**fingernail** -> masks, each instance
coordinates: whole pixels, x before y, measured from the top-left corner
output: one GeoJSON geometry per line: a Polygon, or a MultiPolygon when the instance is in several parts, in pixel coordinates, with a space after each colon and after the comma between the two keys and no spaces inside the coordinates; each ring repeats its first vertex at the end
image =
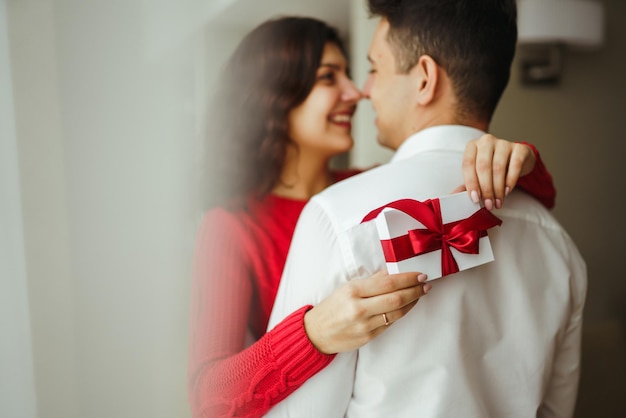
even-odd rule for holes
{"type": "Polygon", "coordinates": [[[426,283],[428,284],[423,285],[423,290],[426,295],[430,290],[431,290],[432,286],[430,283],[426,283]]]}
{"type": "Polygon", "coordinates": [[[473,190],[470,193],[471,200],[475,203],[478,203],[479,201],[479,197],[477,191],[473,190]]]}
{"type": "Polygon", "coordinates": [[[505,189],[505,196],[507,196],[510,192],[511,191],[510,187],[506,186],[505,189]]]}
{"type": "Polygon", "coordinates": [[[493,209],[493,201],[490,199],[485,199],[484,204],[486,209],[490,211],[493,209]]]}
{"type": "Polygon", "coordinates": [[[500,209],[502,205],[502,203],[501,199],[496,199],[495,201],[495,205],[497,209],[500,209]]]}
{"type": "Polygon", "coordinates": [[[426,281],[427,279],[427,275],[425,274],[420,274],[417,276],[417,280],[422,283],[426,281]]]}

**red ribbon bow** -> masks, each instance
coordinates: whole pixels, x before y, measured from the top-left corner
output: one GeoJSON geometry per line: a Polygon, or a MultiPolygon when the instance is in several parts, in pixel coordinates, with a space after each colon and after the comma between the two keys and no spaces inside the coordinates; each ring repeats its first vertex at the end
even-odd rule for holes
{"type": "Polygon", "coordinates": [[[467,218],[459,221],[443,224],[439,199],[427,200],[423,202],[410,199],[402,199],[387,204],[372,211],[364,217],[361,223],[369,221],[375,218],[386,208],[392,208],[403,212],[422,223],[427,228],[410,230],[407,235],[402,236],[388,240],[381,240],[386,262],[398,262],[419,255],[441,249],[442,253],[441,264],[443,276],[460,271],[458,265],[450,249],[451,246],[463,253],[472,254],[479,254],[479,239],[487,234],[485,230],[501,225],[502,221],[483,207],[467,218]]]}

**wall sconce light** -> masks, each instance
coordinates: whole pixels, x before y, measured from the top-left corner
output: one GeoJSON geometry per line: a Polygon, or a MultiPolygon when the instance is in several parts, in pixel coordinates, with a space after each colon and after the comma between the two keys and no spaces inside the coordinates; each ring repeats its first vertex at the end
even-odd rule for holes
{"type": "Polygon", "coordinates": [[[563,57],[565,49],[584,50],[596,49],[601,46],[604,40],[604,13],[603,4],[597,1],[589,0],[518,0],[518,49],[522,83],[532,85],[554,85],[558,83],[563,67],[563,57]]]}

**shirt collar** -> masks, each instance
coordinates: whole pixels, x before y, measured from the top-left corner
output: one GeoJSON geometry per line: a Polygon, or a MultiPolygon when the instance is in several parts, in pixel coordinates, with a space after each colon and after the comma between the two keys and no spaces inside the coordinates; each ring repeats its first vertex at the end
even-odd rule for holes
{"type": "Polygon", "coordinates": [[[467,143],[468,142],[481,136],[486,133],[478,129],[461,125],[440,125],[424,129],[412,135],[403,142],[390,161],[393,162],[408,158],[416,154],[428,151],[451,150],[463,152],[467,143]]]}

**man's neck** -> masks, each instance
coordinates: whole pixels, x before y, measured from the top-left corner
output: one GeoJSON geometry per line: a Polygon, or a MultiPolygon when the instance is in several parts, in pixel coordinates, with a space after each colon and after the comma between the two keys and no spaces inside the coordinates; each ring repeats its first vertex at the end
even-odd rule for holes
{"type": "Polygon", "coordinates": [[[413,135],[426,129],[438,126],[451,125],[465,126],[477,129],[488,133],[489,125],[489,121],[481,121],[477,119],[470,120],[469,118],[463,118],[453,114],[446,114],[446,112],[432,112],[429,114],[420,115],[420,118],[416,118],[411,126],[411,130],[401,143],[397,144],[396,149],[407,139],[413,135]]]}

